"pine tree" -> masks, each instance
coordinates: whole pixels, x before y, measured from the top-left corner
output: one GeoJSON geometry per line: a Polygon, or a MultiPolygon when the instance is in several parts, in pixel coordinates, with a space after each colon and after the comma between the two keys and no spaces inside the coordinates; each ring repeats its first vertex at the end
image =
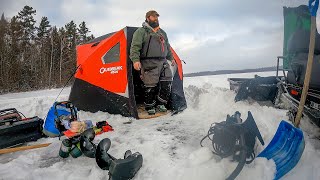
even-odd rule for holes
{"type": "Polygon", "coordinates": [[[68,48],[72,49],[76,44],[77,32],[77,27],[76,29],[77,25],[73,22],[75,21],[73,21],[69,22],[69,23],[65,25],[66,35],[66,37],[65,35],[68,44],[68,48]]]}
{"type": "Polygon", "coordinates": [[[5,76],[5,83],[9,84],[7,85],[9,91],[16,91],[20,89],[19,85],[21,80],[21,62],[19,61],[21,58],[20,40],[22,36],[23,32],[22,33],[20,22],[18,21],[16,16],[14,16],[10,21],[8,31],[8,47],[6,65],[5,67],[6,71],[4,78],[5,76]]]}
{"type": "Polygon", "coordinates": [[[35,34],[35,25],[36,21],[35,21],[33,16],[36,15],[36,10],[29,6],[24,6],[24,7],[18,14],[17,18],[21,23],[22,28],[23,32],[23,46],[26,45],[30,44],[31,41],[34,40],[35,34]]]}
{"type": "Polygon", "coordinates": [[[61,38],[57,27],[55,25],[52,29],[51,33],[51,37],[53,40],[52,55],[51,53],[52,61],[52,69],[51,74],[52,84],[53,85],[49,84],[54,87],[58,87],[60,80],[60,59],[62,59],[61,56],[61,38]]]}
{"type": "Polygon", "coordinates": [[[5,68],[6,62],[5,64],[7,53],[7,47],[6,38],[8,26],[8,23],[5,18],[4,13],[3,13],[0,20],[0,92],[6,88],[5,85],[4,79],[5,73],[5,68]]]}
{"type": "Polygon", "coordinates": [[[51,28],[50,22],[49,22],[47,17],[43,17],[42,16],[41,21],[38,28],[37,26],[36,28],[37,32],[37,36],[40,40],[42,37],[47,38],[48,38],[50,34],[50,26],[51,28]]]}
{"type": "Polygon", "coordinates": [[[50,22],[49,22],[47,17],[42,17],[40,22],[39,27],[36,27],[37,32],[36,43],[38,47],[38,53],[39,53],[38,57],[39,62],[35,64],[37,64],[39,68],[40,69],[36,72],[35,72],[40,81],[40,82],[36,84],[41,84],[39,85],[43,86],[47,85],[48,78],[50,65],[50,59],[51,45],[50,40],[51,42],[50,33],[50,26],[51,28],[50,22]]]}
{"type": "Polygon", "coordinates": [[[93,40],[91,39],[95,39],[94,35],[92,34],[88,37],[88,41],[93,40]]]}
{"type": "Polygon", "coordinates": [[[77,31],[77,26],[74,22],[73,20],[65,25],[65,31],[66,29],[65,36],[65,51],[63,54],[63,61],[62,65],[64,68],[62,79],[66,80],[62,83],[64,84],[66,83],[65,81],[71,76],[76,65],[76,40],[78,36],[77,31]]]}
{"type": "Polygon", "coordinates": [[[86,24],[83,20],[83,22],[79,24],[78,33],[79,34],[77,44],[82,44],[88,41],[89,37],[88,39],[88,33],[90,32],[88,28],[87,29],[86,24]]]}
{"type": "Polygon", "coordinates": [[[35,21],[33,16],[36,14],[36,10],[29,6],[24,6],[24,7],[18,14],[17,18],[20,23],[21,27],[23,33],[22,34],[21,44],[22,56],[21,62],[23,63],[22,74],[20,81],[22,88],[26,90],[30,90],[36,86],[37,84],[36,82],[39,78],[35,72],[37,72],[37,67],[36,63],[37,55],[37,49],[35,44],[34,46],[35,32],[35,25],[36,21],[35,21]]]}

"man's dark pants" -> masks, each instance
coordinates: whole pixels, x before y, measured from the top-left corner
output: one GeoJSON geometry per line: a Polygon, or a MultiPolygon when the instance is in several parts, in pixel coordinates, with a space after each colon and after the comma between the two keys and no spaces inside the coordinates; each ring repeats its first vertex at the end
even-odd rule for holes
{"type": "Polygon", "coordinates": [[[145,88],[145,100],[144,102],[146,110],[153,108],[156,104],[161,105],[166,105],[170,97],[171,92],[172,76],[173,78],[172,73],[169,65],[166,59],[144,59],[146,60],[141,60],[142,70],[142,80],[144,84],[145,88]],[[158,82],[159,84],[159,90],[158,92],[156,88],[158,84],[158,82]]]}

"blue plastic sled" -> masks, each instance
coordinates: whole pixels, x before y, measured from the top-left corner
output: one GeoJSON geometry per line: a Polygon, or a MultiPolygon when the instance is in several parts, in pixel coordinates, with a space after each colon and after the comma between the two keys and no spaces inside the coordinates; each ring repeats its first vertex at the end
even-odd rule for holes
{"type": "Polygon", "coordinates": [[[279,126],[275,135],[269,144],[257,157],[264,157],[268,159],[273,159],[276,165],[276,169],[277,171],[274,179],[279,179],[287,173],[296,166],[301,157],[305,147],[305,143],[302,131],[300,129],[296,128],[289,123],[285,121],[281,121],[279,126]]]}

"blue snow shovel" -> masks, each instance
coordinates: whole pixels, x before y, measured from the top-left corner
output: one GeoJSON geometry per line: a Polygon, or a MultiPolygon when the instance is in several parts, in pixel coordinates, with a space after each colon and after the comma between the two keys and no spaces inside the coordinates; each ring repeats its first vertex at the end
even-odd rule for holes
{"type": "Polygon", "coordinates": [[[301,130],[295,127],[289,123],[285,121],[281,121],[281,122],[277,130],[275,135],[269,144],[257,157],[263,157],[274,160],[276,167],[277,172],[274,179],[279,179],[287,173],[296,166],[301,157],[305,147],[305,143],[303,134],[301,130]]]}

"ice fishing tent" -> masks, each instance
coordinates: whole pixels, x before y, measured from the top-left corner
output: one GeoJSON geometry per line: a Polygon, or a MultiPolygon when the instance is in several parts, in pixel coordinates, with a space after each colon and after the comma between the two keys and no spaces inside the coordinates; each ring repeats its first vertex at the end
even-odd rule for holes
{"type": "MultiPolygon", "coordinates": [[[[140,78],[139,72],[134,70],[132,63],[129,57],[129,53],[133,34],[137,28],[135,27],[125,27],[119,31],[102,36],[92,40],[85,44],[77,46],[77,65],[79,68],[75,75],[75,80],[71,89],[69,99],[78,109],[93,112],[101,111],[108,112],[112,114],[119,114],[130,117],[138,118],[137,108],[143,104],[143,84],[140,78]]],[[[183,73],[181,61],[180,59],[173,49],[171,49],[177,66],[172,66],[171,69],[173,73],[173,79],[171,97],[168,103],[168,108],[174,112],[178,112],[183,110],[187,107],[183,89],[183,73]]]]}

